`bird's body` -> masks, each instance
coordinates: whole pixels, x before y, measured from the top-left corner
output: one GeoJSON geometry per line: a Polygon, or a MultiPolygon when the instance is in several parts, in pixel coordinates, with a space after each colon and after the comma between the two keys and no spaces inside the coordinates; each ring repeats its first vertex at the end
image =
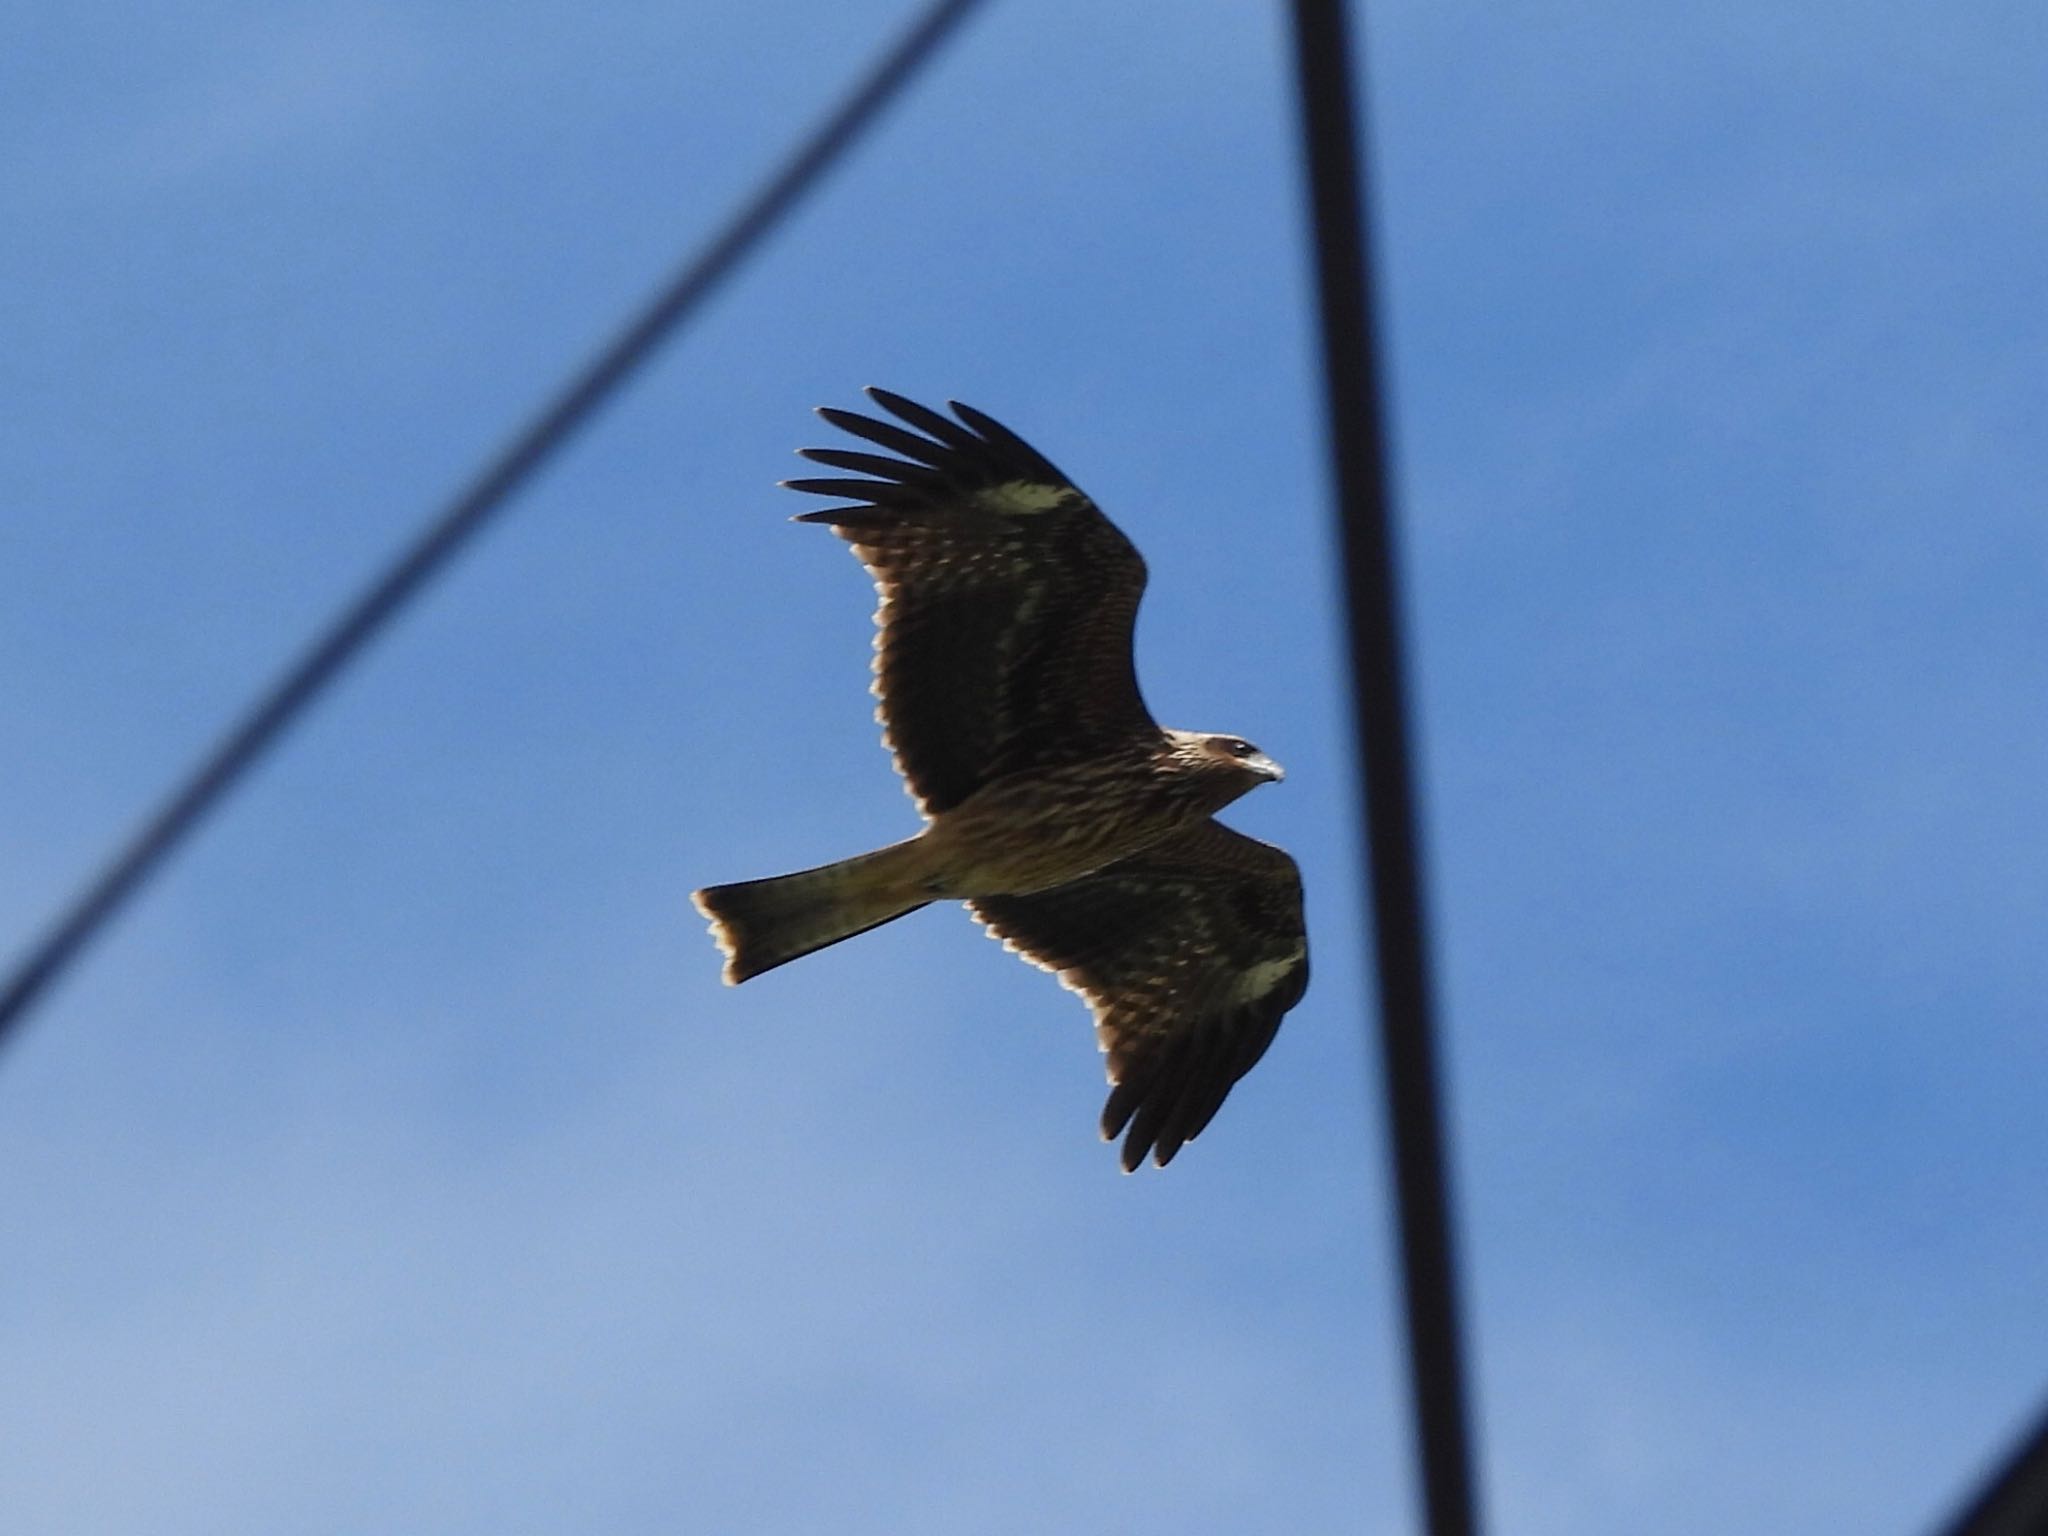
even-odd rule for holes
{"type": "Polygon", "coordinates": [[[919,842],[928,846],[937,897],[964,899],[998,895],[1028,895],[1078,879],[1193,826],[1266,779],[1264,770],[1218,761],[1161,732],[1163,738],[1074,763],[1019,770],[983,787],[954,809],[936,813],[919,842]]]}
{"type": "Polygon", "coordinates": [[[906,842],[794,875],[708,888],[695,896],[727,958],[725,980],[736,983],[938,900],[964,900],[989,931],[1090,998],[1115,1087],[1103,1119],[1105,1137],[1124,1132],[1127,1170],[1150,1150],[1162,1166],[1204,1126],[1233,1084],[1257,1059],[1308,980],[1298,872],[1288,855],[1215,824],[1212,814],[1281,771],[1242,738],[1161,729],[1138,694],[1129,645],[1145,567],[1128,540],[1047,460],[991,419],[955,403],[958,423],[883,391],[870,396],[926,435],[848,412],[821,411],[828,420],[905,457],[805,449],[806,457],[882,478],[791,481],[792,488],[867,500],[799,518],[830,523],[874,572],[881,595],[875,681],[887,741],[928,826],[906,842]]]}

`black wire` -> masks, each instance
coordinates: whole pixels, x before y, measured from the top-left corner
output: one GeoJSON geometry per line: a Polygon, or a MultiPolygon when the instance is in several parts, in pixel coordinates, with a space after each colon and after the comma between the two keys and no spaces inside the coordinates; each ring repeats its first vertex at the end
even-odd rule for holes
{"type": "Polygon", "coordinates": [[[1477,1527],[1445,1157],[1434,1052],[1428,941],[1407,716],[1400,608],[1374,321],[1374,293],[1365,221],[1364,164],[1350,78],[1351,44],[1343,0],[1296,0],[1293,8],[1304,139],[1311,192],[1331,447],[1338,500],[1351,668],[1379,992],[1381,1049],[1396,1186],[1410,1364],[1424,1505],[1431,1536],[1474,1536],[1477,1527]]]}
{"type": "Polygon", "coordinates": [[[760,245],[908,84],[980,0],[936,0],[721,231],[674,275],[664,289],[534,416],[390,566],[348,606],[232,728],[80,894],[9,977],[0,997],[0,1046],[6,1045],[31,1007],[137,890],[333,681],[686,320],[760,245]]]}
{"type": "Polygon", "coordinates": [[[1952,1524],[1944,1528],[1944,1536],[2041,1536],[2048,1531],[2048,1413],[2046,1411],[1970,1505],[1952,1524]]]}

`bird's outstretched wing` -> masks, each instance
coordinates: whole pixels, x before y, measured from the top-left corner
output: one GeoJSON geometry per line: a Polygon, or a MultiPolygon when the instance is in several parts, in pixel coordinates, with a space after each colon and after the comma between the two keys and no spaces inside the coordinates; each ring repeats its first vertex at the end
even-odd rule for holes
{"type": "Polygon", "coordinates": [[[1074,882],[1034,895],[985,898],[969,903],[977,919],[1018,954],[1051,971],[1090,1002],[1113,1088],[1101,1118],[1105,1140],[1126,1132],[1121,1165],[1134,1171],[1149,1151],[1162,1167],[1207,1125],[1234,1084],[1261,1058],[1285,1014],[1306,992],[1308,963],[1299,869],[1288,853],[1211,821],[1074,882]]]}
{"type": "Polygon", "coordinates": [[[800,449],[811,461],[874,478],[809,478],[786,481],[789,488],[858,502],[804,514],[797,520],[826,523],[851,545],[875,578],[880,595],[874,686],[886,741],[911,792],[927,815],[950,810],[991,779],[1022,768],[1085,760],[1156,729],[1138,691],[1132,652],[1133,625],[1147,572],[1131,542],[1056,467],[1008,429],[971,407],[949,402],[957,421],[881,389],[869,389],[869,398],[912,428],[828,407],[819,414],[831,423],[897,456],[842,449],[800,449]]]}

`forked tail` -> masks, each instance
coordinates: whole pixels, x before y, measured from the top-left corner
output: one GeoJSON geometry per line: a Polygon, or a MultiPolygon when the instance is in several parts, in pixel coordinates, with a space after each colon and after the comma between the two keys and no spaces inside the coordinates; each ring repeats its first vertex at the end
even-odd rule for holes
{"type": "Polygon", "coordinates": [[[692,894],[695,906],[709,919],[712,936],[727,959],[722,978],[731,986],[794,959],[866,931],[926,905],[917,838],[883,849],[791,875],[704,888],[692,894]]]}

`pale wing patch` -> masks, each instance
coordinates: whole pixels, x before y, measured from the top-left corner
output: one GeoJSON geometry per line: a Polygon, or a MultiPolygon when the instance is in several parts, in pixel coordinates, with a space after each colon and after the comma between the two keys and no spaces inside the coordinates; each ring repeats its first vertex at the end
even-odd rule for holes
{"type": "Polygon", "coordinates": [[[1256,963],[1246,968],[1240,975],[1233,990],[1239,999],[1247,1002],[1262,997],[1284,980],[1300,965],[1306,954],[1305,942],[1297,945],[1283,957],[1256,963]]]}
{"type": "Polygon", "coordinates": [[[977,506],[1008,515],[1033,515],[1080,505],[1084,499],[1071,487],[1017,480],[1007,482],[976,492],[971,498],[977,506]]]}

